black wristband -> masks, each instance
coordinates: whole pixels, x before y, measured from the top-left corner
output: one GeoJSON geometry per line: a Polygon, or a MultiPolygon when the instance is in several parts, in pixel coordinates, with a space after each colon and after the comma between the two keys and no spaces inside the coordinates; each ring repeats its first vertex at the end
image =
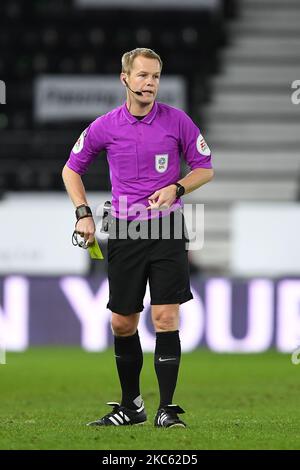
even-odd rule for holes
{"type": "Polygon", "coordinates": [[[89,206],[84,205],[84,204],[77,207],[75,213],[77,221],[83,218],[88,217],[92,217],[92,212],[89,206]]]}

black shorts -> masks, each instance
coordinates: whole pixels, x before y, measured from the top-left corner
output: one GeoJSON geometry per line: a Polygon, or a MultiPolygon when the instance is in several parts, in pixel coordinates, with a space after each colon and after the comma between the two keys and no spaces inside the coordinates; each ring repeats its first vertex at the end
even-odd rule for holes
{"type": "Polygon", "coordinates": [[[180,210],[163,217],[165,223],[170,226],[170,238],[166,240],[161,217],[154,222],[156,230],[153,236],[153,222],[147,221],[134,221],[136,231],[140,230],[140,237],[135,239],[125,238],[128,233],[128,221],[120,228],[119,219],[112,219],[115,225],[114,236],[108,239],[108,264],[109,298],[107,308],[116,313],[126,315],[141,312],[144,308],[143,302],[148,279],[150,289],[151,305],[174,304],[181,304],[193,298],[190,288],[188,253],[188,238],[183,214],[180,210]],[[181,219],[182,230],[175,229],[176,220],[181,219]]]}

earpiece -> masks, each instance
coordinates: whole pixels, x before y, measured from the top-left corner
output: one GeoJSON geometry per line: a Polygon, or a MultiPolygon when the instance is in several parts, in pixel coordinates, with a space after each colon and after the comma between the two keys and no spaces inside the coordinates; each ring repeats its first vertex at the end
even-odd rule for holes
{"type": "Polygon", "coordinates": [[[124,79],[123,78],[123,82],[128,89],[133,93],[137,94],[137,95],[141,96],[144,94],[140,91],[135,91],[130,88],[126,80],[124,79]]]}

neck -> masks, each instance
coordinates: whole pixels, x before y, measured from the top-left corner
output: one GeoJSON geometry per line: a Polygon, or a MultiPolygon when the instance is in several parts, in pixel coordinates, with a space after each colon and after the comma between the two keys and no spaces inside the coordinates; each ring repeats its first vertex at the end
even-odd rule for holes
{"type": "Polygon", "coordinates": [[[152,109],[154,104],[154,102],[153,102],[149,104],[144,104],[137,101],[132,97],[130,97],[130,101],[127,95],[126,107],[127,105],[127,110],[133,115],[140,116],[144,116],[148,114],[152,109]]]}

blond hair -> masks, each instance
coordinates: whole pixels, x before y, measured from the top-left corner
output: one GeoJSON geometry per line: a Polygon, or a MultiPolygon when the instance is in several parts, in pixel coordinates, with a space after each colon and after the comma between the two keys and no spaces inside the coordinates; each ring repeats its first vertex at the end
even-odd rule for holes
{"type": "Polygon", "coordinates": [[[125,53],[124,53],[121,60],[122,66],[122,71],[123,73],[127,73],[129,75],[131,71],[134,59],[139,56],[158,60],[160,65],[160,70],[162,70],[163,63],[160,57],[157,53],[150,49],[146,48],[137,48],[133,50],[125,53]]]}

